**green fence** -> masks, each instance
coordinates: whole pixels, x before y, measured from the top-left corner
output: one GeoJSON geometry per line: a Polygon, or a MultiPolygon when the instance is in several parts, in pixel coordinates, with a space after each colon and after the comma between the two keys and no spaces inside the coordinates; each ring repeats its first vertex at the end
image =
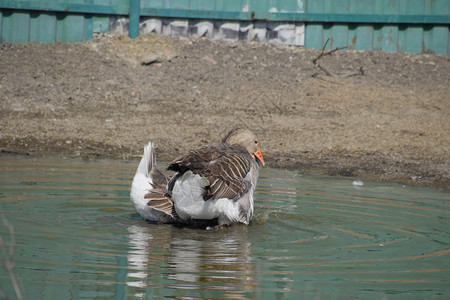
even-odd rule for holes
{"type": "Polygon", "coordinates": [[[417,53],[434,52],[441,54],[450,54],[449,28],[450,24],[450,0],[224,0],[52,0],[0,0],[0,41],[23,42],[33,41],[43,43],[82,41],[92,39],[94,32],[105,32],[111,29],[112,20],[123,17],[129,18],[130,37],[138,34],[139,22],[148,18],[195,20],[209,20],[213,22],[242,22],[253,24],[266,24],[269,32],[272,24],[295,24],[304,26],[304,35],[300,44],[312,48],[320,48],[329,37],[329,47],[336,47],[348,45],[355,49],[381,50],[391,52],[413,52],[417,53]]]}

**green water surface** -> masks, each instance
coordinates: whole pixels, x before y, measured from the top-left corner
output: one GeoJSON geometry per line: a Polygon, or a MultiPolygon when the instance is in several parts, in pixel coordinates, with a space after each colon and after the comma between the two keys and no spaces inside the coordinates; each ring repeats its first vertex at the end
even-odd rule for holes
{"type": "Polygon", "coordinates": [[[1,219],[0,226],[1,246],[0,288],[8,299],[15,299],[14,279],[24,299],[161,299],[165,298],[196,299],[202,298],[265,299],[450,299],[450,192],[441,190],[364,182],[364,186],[354,186],[350,180],[303,177],[295,172],[266,168],[261,170],[255,197],[255,218],[250,226],[237,225],[230,228],[205,230],[150,224],[137,215],[129,199],[129,189],[138,161],[96,160],[0,155],[0,199],[1,219]],[[7,257],[14,266],[8,270],[5,264],[7,257]]]}

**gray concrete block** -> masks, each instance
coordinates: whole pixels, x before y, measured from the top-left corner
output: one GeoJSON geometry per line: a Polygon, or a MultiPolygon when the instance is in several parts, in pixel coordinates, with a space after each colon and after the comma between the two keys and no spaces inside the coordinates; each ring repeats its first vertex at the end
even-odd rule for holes
{"type": "Polygon", "coordinates": [[[214,34],[214,25],[212,22],[204,21],[203,22],[199,22],[190,27],[191,29],[190,28],[191,31],[189,35],[195,37],[195,38],[199,38],[203,37],[212,38],[214,34]]]}
{"type": "Polygon", "coordinates": [[[177,20],[170,23],[170,35],[174,37],[187,37],[188,35],[189,22],[187,21],[181,20],[177,20]]]}
{"type": "Polygon", "coordinates": [[[299,46],[304,46],[305,30],[305,25],[303,24],[298,24],[297,26],[296,24],[295,32],[294,45],[299,46]]]}
{"type": "Polygon", "coordinates": [[[162,21],[158,19],[150,19],[145,21],[140,24],[140,31],[145,34],[155,33],[160,34],[162,33],[162,21]]]}
{"type": "Polygon", "coordinates": [[[171,22],[174,20],[170,19],[162,19],[162,34],[168,36],[172,35],[171,34],[171,22]]]}
{"type": "Polygon", "coordinates": [[[264,22],[256,22],[253,29],[253,39],[251,40],[254,40],[262,42],[266,42],[267,40],[267,30],[266,23],[264,22]]]}
{"type": "Polygon", "coordinates": [[[239,32],[239,40],[249,40],[249,41],[253,40],[253,24],[249,23],[251,24],[244,24],[246,25],[241,24],[239,32]]]}
{"type": "Polygon", "coordinates": [[[223,40],[236,41],[239,39],[240,29],[240,24],[238,23],[225,23],[220,26],[218,39],[219,38],[223,40]]]}
{"type": "Polygon", "coordinates": [[[291,24],[282,24],[284,25],[279,25],[272,30],[277,33],[277,41],[282,44],[291,45],[295,44],[294,43],[295,35],[295,25],[291,24]]]}
{"type": "Polygon", "coordinates": [[[112,33],[121,34],[128,34],[129,22],[128,18],[118,18],[112,17],[110,20],[110,30],[112,33]]]}

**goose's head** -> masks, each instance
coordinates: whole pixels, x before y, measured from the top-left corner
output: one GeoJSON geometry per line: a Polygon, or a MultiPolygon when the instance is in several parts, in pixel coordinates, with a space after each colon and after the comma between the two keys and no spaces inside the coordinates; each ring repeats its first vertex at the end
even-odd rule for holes
{"type": "Polygon", "coordinates": [[[233,145],[246,149],[249,153],[255,160],[260,162],[263,166],[265,165],[263,157],[261,151],[259,141],[255,134],[249,130],[245,129],[238,128],[232,130],[223,138],[222,143],[233,145]]]}

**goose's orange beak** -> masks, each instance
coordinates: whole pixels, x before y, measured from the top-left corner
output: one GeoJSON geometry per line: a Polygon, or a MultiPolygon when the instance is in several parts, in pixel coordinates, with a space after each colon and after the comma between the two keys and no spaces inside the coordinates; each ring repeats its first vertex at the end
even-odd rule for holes
{"type": "Polygon", "coordinates": [[[260,147],[256,152],[253,153],[253,154],[259,161],[262,165],[263,166],[265,166],[264,160],[262,154],[260,147]]]}

